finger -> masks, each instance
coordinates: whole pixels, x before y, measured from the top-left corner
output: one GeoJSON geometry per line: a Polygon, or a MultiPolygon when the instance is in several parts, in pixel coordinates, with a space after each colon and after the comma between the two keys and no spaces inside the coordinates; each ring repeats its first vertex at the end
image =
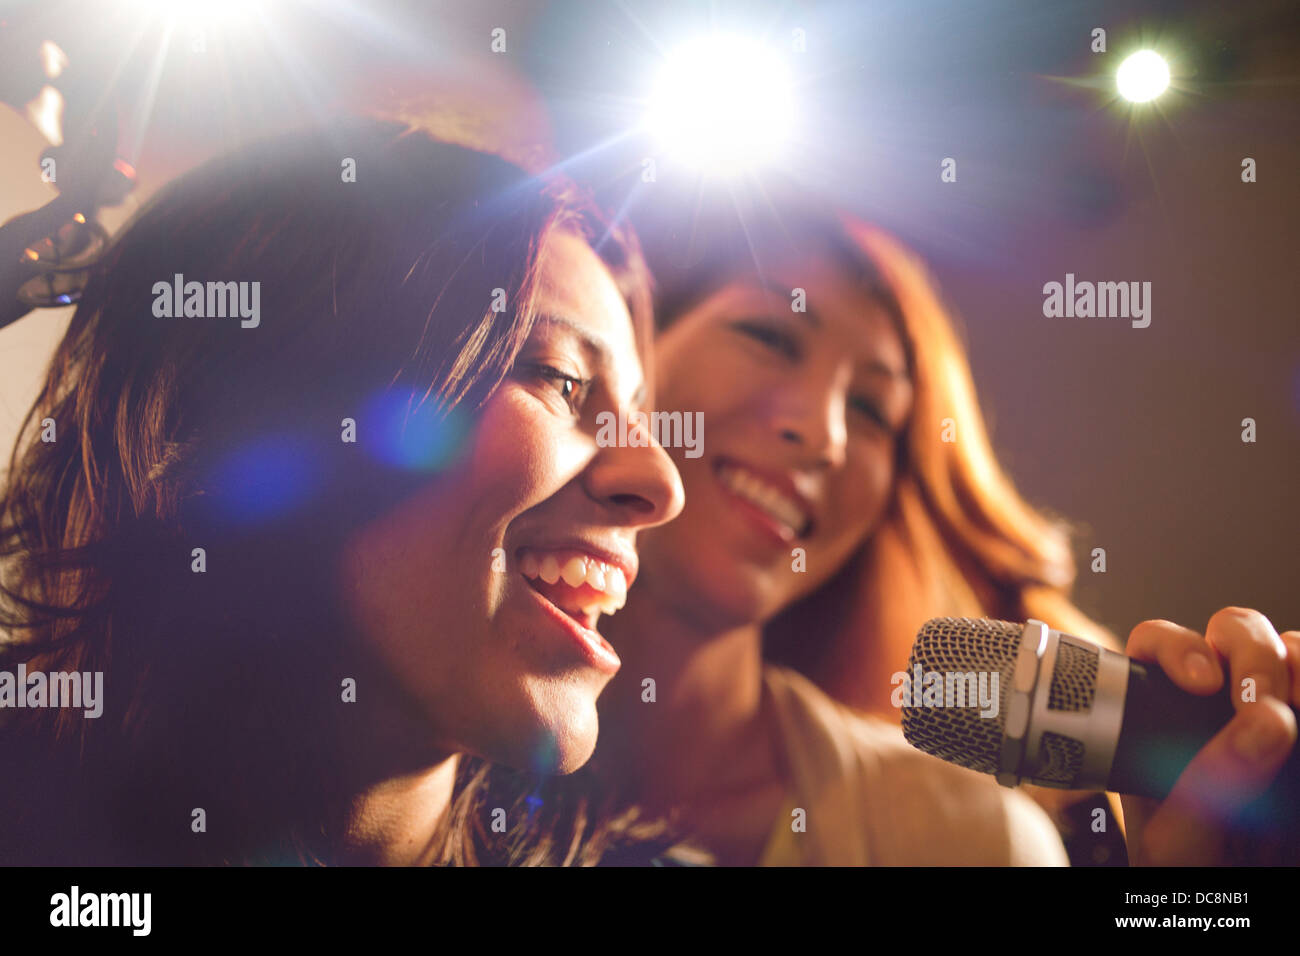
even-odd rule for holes
{"type": "Polygon", "coordinates": [[[1213,650],[1199,633],[1166,620],[1148,620],[1137,625],[1130,633],[1125,652],[1129,657],[1140,660],[1155,661],[1170,679],[1184,690],[1203,695],[1215,692],[1223,685],[1223,670],[1213,650]]]}
{"type": "Polygon", "coordinates": [[[1233,704],[1239,709],[1253,698],[1257,700],[1268,694],[1282,701],[1290,701],[1290,675],[1287,664],[1285,647],[1273,626],[1264,615],[1252,609],[1229,607],[1214,613],[1207,626],[1206,642],[1228,660],[1233,704]],[[1254,695],[1246,694],[1247,681],[1253,681],[1254,695]]]}
{"type": "Polygon", "coordinates": [[[1293,707],[1300,708],[1300,631],[1288,631],[1278,636],[1285,646],[1290,685],[1290,702],[1293,707]]]}
{"type": "Polygon", "coordinates": [[[1145,865],[1211,865],[1221,861],[1225,839],[1236,813],[1267,790],[1295,744],[1297,733],[1296,718],[1288,705],[1266,695],[1249,707],[1239,710],[1233,720],[1207,743],[1182,773],[1167,798],[1147,820],[1139,848],[1140,862],[1145,865]]]}

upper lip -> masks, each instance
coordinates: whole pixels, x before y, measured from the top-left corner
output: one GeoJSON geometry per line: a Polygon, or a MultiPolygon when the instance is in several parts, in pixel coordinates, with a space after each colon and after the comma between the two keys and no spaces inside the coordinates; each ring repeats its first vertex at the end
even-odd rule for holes
{"type": "Polygon", "coordinates": [[[817,522],[817,512],[811,492],[800,488],[800,483],[807,485],[812,479],[802,473],[773,470],[761,467],[743,459],[730,455],[719,455],[715,464],[733,463],[752,472],[785,493],[796,502],[807,517],[805,528],[796,530],[802,535],[809,533],[817,522]]]}
{"type": "Polygon", "coordinates": [[[541,540],[522,545],[521,549],[540,551],[551,551],[574,550],[583,551],[605,563],[619,568],[623,573],[629,590],[638,572],[638,559],[636,551],[609,540],[599,541],[579,536],[541,540]]]}

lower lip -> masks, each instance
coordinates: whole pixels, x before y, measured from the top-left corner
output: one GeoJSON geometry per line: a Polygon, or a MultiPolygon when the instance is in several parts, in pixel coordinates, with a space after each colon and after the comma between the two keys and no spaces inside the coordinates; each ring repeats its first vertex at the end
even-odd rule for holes
{"type": "Polygon", "coordinates": [[[541,611],[559,625],[572,640],[589,666],[609,675],[615,675],[621,666],[621,661],[607,641],[597,632],[585,628],[569,615],[562,611],[525,582],[524,586],[528,594],[541,611]]]}
{"type": "Polygon", "coordinates": [[[764,511],[732,490],[724,481],[720,472],[715,468],[714,475],[721,490],[771,542],[784,548],[794,542],[797,536],[783,524],[776,521],[764,511]]]}

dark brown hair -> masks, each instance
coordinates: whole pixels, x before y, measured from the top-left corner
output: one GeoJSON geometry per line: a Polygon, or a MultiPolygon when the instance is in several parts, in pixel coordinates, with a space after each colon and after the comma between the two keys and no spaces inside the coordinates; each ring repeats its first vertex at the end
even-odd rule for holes
{"type": "MultiPolygon", "coordinates": [[[[0,859],[41,863],[330,862],[337,855],[349,784],[330,763],[339,724],[339,676],[362,668],[342,641],[329,564],[346,534],[430,476],[510,369],[532,328],[540,248],[552,229],[572,229],[592,243],[625,293],[645,359],[651,323],[648,277],[633,236],[611,224],[564,179],[532,177],[495,156],[441,142],[399,123],[351,119],[252,145],[186,174],[163,190],[118,237],[92,276],[22,430],[0,506],[0,624],[12,632],[0,645],[0,667],[104,673],[104,713],[96,720],[66,707],[0,712],[8,806],[0,798],[0,859]],[[262,322],[244,329],[239,318],[160,318],[153,313],[154,285],[187,280],[260,282],[262,322]],[[378,460],[339,439],[343,419],[371,415],[360,427],[382,428],[384,411],[432,446],[378,460]],[[203,838],[188,840],[191,807],[204,807],[209,823],[203,838]],[[191,573],[195,547],[205,549],[206,573],[191,573]],[[504,289],[507,311],[492,311],[493,289],[504,289]]],[[[532,778],[462,757],[452,812],[435,855],[442,862],[588,862],[619,837],[585,797],[543,809],[502,839],[488,832],[483,807],[520,805],[538,786],[532,778]]]]}

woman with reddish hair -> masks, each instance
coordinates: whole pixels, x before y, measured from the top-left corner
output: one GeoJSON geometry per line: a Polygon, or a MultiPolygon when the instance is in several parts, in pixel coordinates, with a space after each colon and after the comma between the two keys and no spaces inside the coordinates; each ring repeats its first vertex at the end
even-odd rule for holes
{"type": "MultiPolygon", "coordinates": [[[[1068,598],[1074,573],[1066,530],[1025,503],[998,464],[987,437],[963,348],[922,264],[891,236],[798,196],[721,220],[705,215],[679,229],[662,222],[641,228],[659,288],[656,364],[660,409],[702,415],[707,439],[694,457],[670,448],[683,478],[687,504],[678,520],[642,534],[642,585],[610,627],[626,665],[602,698],[602,733],[595,766],[655,811],[675,808],[686,828],[724,864],[1056,864],[1068,861],[1054,823],[1027,794],[914,750],[903,740],[891,700],[920,624],[938,615],[1036,620],[1117,649],[1115,637],[1081,613],[1068,598]]],[[[1295,735],[1294,719],[1278,702],[1300,698],[1300,680],[1288,689],[1285,647],[1300,652],[1300,634],[1278,635],[1260,614],[1216,616],[1205,638],[1162,621],[1140,624],[1127,648],[1135,656],[1157,657],[1177,683],[1200,694],[1219,688],[1226,664],[1266,668],[1275,698],[1262,707],[1244,707],[1159,810],[1138,843],[1130,832],[1131,857],[1206,862],[1215,852],[1184,846],[1195,827],[1178,828],[1207,782],[1234,776],[1258,790],[1262,775],[1277,769],[1295,735]],[[1227,741],[1252,727],[1271,732],[1279,746],[1254,762],[1234,757],[1227,741]],[[1189,650],[1205,663],[1199,675],[1182,663],[1189,650]]],[[[1054,808],[1086,794],[1033,790],[1043,805],[1054,808]]]]}

